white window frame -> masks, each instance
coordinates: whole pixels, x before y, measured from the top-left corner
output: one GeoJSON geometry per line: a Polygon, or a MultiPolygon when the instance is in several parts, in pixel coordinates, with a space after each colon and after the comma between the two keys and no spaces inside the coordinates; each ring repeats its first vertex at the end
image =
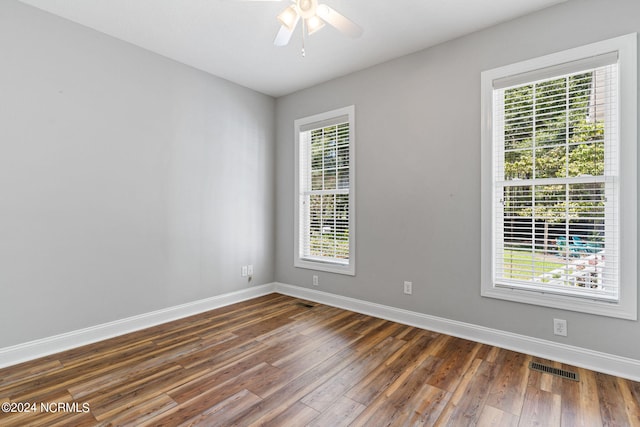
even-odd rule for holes
{"type": "Polygon", "coordinates": [[[355,275],[355,153],[355,106],[349,106],[295,120],[294,124],[295,142],[295,171],[294,246],[294,266],[296,267],[342,274],[349,275],[355,275]],[[304,227],[301,211],[301,192],[305,190],[300,182],[309,178],[301,176],[302,172],[301,164],[302,160],[300,156],[302,152],[300,144],[304,143],[301,137],[304,130],[315,125],[319,128],[333,125],[335,120],[346,115],[349,125],[349,187],[348,191],[349,197],[349,258],[348,262],[333,262],[325,260],[317,260],[310,258],[305,258],[301,252],[301,234],[304,227]]]}
{"type": "Polygon", "coordinates": [[[637,36],[633,33],[615,38],[486,71],[481,74],[481,129],[481,281],[481,296],[625,319],[637,320],[637,222],[637,36]],[[620,206],[620,252],[619,300],[614,302],[576,297],[566,294],[558,295],[538,290],[511,288],[495,286],[495,278],[493,268],[496,246],[494,227],[496,214],[494,206],[494,157],[493,100],[494,82],[530,73],[534,77],[538,71],[545,79],[552,76],[544,76],[543,70],[613,52],[618,52],[619,91],[618,96],[620,148],[620,206]]]}

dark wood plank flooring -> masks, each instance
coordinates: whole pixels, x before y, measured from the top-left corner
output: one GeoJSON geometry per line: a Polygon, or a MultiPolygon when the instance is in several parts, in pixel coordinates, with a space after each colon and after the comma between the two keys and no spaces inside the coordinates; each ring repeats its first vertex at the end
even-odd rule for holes
{"type": "Polygon", "coordinates": [[[273,294],[0,370],[0,401],[16,411],[27,402],[30,412],[0,413],[0,426],[81,426],[106,425],[165,426],[246,426],[257,425],[284,426],[470,426],[640,426],[640,383],[557,363],[535,357],[277,294],[273,294]],[[581,381],[577,382],[528,369],[531,360],[578,372],[581,381]]]}

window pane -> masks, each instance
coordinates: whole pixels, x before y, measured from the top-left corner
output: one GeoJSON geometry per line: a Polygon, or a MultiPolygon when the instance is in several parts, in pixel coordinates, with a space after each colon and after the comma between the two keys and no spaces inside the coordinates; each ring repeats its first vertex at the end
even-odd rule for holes
{"type": "Polygon", "coordinates": [[[605,149],[604,142],[601,143],[592,143],[582,144],[571,147],[571,151],[569,157],[569,176],[604,176],[604,156],[605,149]]]}
{"type": "Polygon", "coordinates": [[[535,142],[537,146],[561,144],[565,143],[567,138],[566,133],[567,86],[567,79],[562,78],[539,83],[536,85],[535,96],[535,142]]]}
{"type": "Polygon", "coordinates": [[[336,178],[337,170],[335,169],[329,169],[324,171],[324,189],[327,190],[332,190],[336,189],[337,177],[336,178]]]}
{"type": "MultiPolygon", "coordinates": [[[[592,83],[594,72],[589,72],[569,77],[569,94],[568,111],[570,123],[580,123],[584,122],[584,118],[590,115],[590,103],[592,108],[593,106],[594,96],[592,83]]],[[[570,132],[576,131],[575,129],[571,129],[570,132]]]]}
{"type": "Polygon", "coordinates": [[[349,195],[338,195],[336,198],[335,229],[336,247],[336,257],[342,259],[349,259],[349,195]]]}
{"type": "Polygon", "coordinates": [[[338,167],[348,167],[349,165],[349,145],[339,146],[337,153],[338,155],[338,161],[337,163],[338,167]]]}
{"type": "Polygon", "coordinates": [[[535,178],[557,178],[564,177],[567,175],[566,170],[566,145],[557,147],[537,149],[535,152],[536,154],[536,163],[535,178]]]}
{"type": "Polygon", "coordinates": [[[320,171],[312,171],[311,185],[311,189],[314,190],[322,190],[323,186],[323,173],[320,169],[320,171]]]}
{"type": "Polygon", "coordinates": [[[564,286],[585,287],[592,289],[601,289],[603,285],[603,272],[605,267],[604,246],[605,214],[605,183],[582,183],[576,184],[505,187],[504,194],[503,244],[497,258],[501,264],[502,278],[535,283],[546,283],[564,286]]]}
{"type": "Polygon", "coordinates": [[[533,123],[533,85],[527,85],[505,91],[504,102],[505,150],[528,148],[532,147],[533,123]]]}
{"type": "Polygon", "coordinates": [[[531,150],[522,150],[518,151],[505,151],[504,168],[504,180],[523,179],[529,179],[533,177],[533,164],[532,166],[533,159],[531,150]]]}
{"type": "Polygon", "coordinates": [[[321,232],[322,228],[321,221],[321,196],[315,195],[310,196],[309,215],[309,233],[310,237],[309,242],[309,254],[313,255],[321,253],[321,232]]]}
{"type": "Polygon", "coordinates": [[[320,144],[316,144],[312,146],[311,155],[311,169],[315,171],[322,170],[323,166],[323,149],[320,144]]]}
{"type": "Polygon", "coordinates": [[[332,169],[336,167],[336,161],[337,153],[334,144],[331,144],[332,140],[331,142],[330,140],[328,145],[325,149],[324,156],[324,167],[327,169],[332,169]]]}
{"type": "Polygon", "coordinates": [[[341,189],[348,189],[349,187],[349,169],[339,169],[338,172],[338,188],[341,189]]]}
{"type": "Polygon", "coordinates": [[[349,259],[349,195],[312,195],[310,199],[310,250],[309,255],[319,257],[325,257],[343,259],[349,259]]]}
{"type": "Polygon", "coordinates": [[[521,217],[527,217],[531,216],[532,202],[532,186],[511,186],[504,188],[503,198],[504,214],[504,218],[521,217]]]}

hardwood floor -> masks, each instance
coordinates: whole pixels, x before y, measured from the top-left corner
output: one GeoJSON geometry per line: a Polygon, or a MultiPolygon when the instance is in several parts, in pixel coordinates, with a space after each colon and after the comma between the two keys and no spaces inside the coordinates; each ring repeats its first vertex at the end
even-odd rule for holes
{"type": "Polygon", "coordinates": [[[15,410],[27,402],[31,412],[0,413],[0,426],[81,426],[106,425],[165,426],[191,425],[218,426],[270,425],[275,426],[403,426],[407,425],[450,426],[640,426],[640,383],[565,365],[522,354],[281,295],[270,295],[0,370],[0,401],[15,410]],[[577,382],[528,369],[531,360],[578,372],[581,381],[577,382]]]}

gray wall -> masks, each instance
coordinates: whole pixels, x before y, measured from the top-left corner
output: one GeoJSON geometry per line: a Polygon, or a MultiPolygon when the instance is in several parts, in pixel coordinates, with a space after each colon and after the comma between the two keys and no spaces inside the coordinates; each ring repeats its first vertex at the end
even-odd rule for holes
{"type": "Polygon", "coordinates": [[[255,265],[254,285],[274,281],[274,99],[249,90],[11,0],[1,0],[0,5],[0,293],[0,348],[249,287],[246,278],[240,278],[240,265],[255,265]]]}
{"type": "Polygon", "coordinates": [[[312,274],[319,274],[319,290],[474,324],[633,358],[640,360],[639,323],[480,297],[480,71],[640,30],[640,3],[636,0],[576,0],[305,90],[277,100],[276,203],[276,280],[311,288],[312,274]],[[352,277],[293,268],[294,156],[293,120],[298,118],[351,104],[356,105],[357,223],[356,277],[352,277]],[[566,339],[552,335],[552,317],[567,318],[569,335],[566,339]],[[403,280],[413,281],[413,296],[402,294],[403,280]]]}

